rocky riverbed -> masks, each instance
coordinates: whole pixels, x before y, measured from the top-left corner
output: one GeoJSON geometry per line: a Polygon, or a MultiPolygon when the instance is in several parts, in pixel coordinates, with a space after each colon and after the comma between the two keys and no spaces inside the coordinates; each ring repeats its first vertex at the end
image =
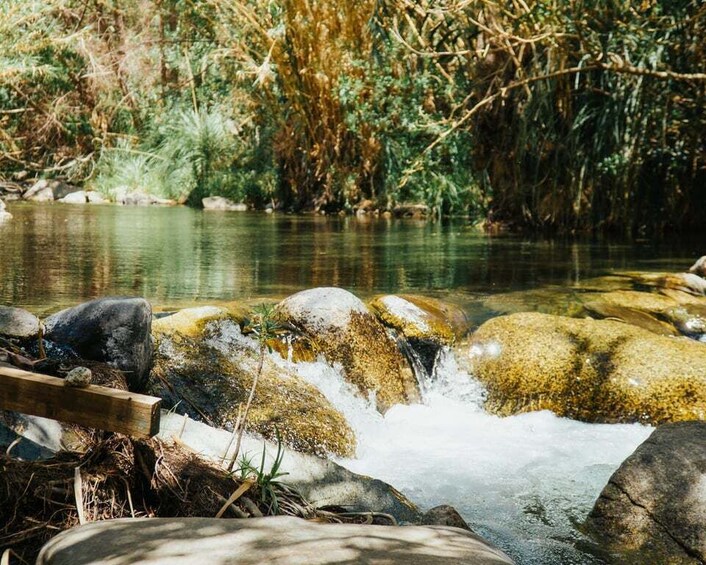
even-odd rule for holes
{"type": "MultiPolygon", "coordinates": [[[[384,295],[366,303],[341,288],[317,288],[299,292],[273,305],[269,312],[278,327],[262,356],[251,308],[241,303],[230,303],[155,314],[144,299],[99,299],[55,314],[43,321],[20,309],[0,307],[0,334],[6,363],[17,363],[17,347],[29,358],[38,356],[39,339],[46,355],[69,365],[74,358],[103,363],[125,373],[129,388],[161,396],[166,407],[189,418],[181,439],[206,457],[220,457],[256,373],[261,375],[249,419],[250,430],[262,438],[281,442],[295,462],[287,469],[322,469],[319,478],[339,468],[326,460],[353,461],[370,449],[362,432],[361,416],[392,422],[402,409],[429,406],[438,391],[454,387],[474,396],[482,413],[499,415],[497,430],[512,424],[511,415],[546,410],[563,417],[560,422],[581,421],[659,426],[645,445],[658,444],[661,451],[678,453],[684,473],[673,488],[658,456],[647,456],[647,446],[637,450],[607,483],[585,524],[576,530],[575,539],[591,546],[584,563],[626,562],[643,555],[681,563],[699,563],[706,555],[703,539],[679,533],[704,530],[706,503],[700,493],[700,425],[706,405],[705,283],[697,262],[690,273],[628,273],[589,282],[576,305],[540,314],[525,305],[535,299],[531,293],[491,304],[499,314],[472,332],[464,313],[453,305],[415,295],[384,295]],[[190,426],[213,425],[213,431],[192,432],[190,426]],[[632,471],[637,459],[641,471],[632,471]],[[655,502],[648,509],[643,500],[655,502]]],[[[314,499],[392,515],[399,521],[421,521],[412,501],[401,506],[365,495],[367,479],[348,475],[349,489],[343,498],[326,499],[326,489],[306,491],[314,499]]],[[[520,541],[505,548],[519,563],[536,563],[520,541]]],[[[492,536],[493,515],[486,515],[477,525],[502,547],[503,536],[492,536]]],[[[56,445],[34,446],[45,457],[56,445]]],[[[650,429],[632,435],[636,444],[650,433],[650,429]]],[[[173,429],[182,416],[164,418],[173,429]]],[[[541,503],[536,512],[552,515],[541,503]]],[[[571,559],[582,559],[580,549],[571,559]]]]}

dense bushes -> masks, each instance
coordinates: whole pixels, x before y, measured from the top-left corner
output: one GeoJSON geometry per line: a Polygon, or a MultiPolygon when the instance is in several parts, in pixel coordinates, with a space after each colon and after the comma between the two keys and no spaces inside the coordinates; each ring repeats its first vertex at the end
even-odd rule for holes
{"type": "Polygon", "coordinates": [[[293,209],[347,210],[365,198],[384,208],[401,201],[424,201],[440,213],[466,214],[518,226],[568,230],[609,229],[635,233],[673,227],[698,228],[706,205],[706,73],[706,7],[696,0],[647,0],[639,4],[615,0],[463,1],[365,0],[341,3],[306,0],[52,0],[48,2],[0,0],[0,170],[67,175],[108,190],[126,185],[196,202],[214,192],[262,205],[269,201],[293,209]]]}

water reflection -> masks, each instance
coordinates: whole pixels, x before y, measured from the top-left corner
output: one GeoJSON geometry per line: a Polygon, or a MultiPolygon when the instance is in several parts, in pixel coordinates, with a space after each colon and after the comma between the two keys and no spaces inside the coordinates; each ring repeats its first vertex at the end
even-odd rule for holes
{"type": "Polygon", "coordinates": [[[160,305],[178,305],[206,301],[278,297],[308,287],[328,285],[343,286],[363,296],[381,292],[418,292],[452,296],[462,303],[474,295],[525,289],[550,284],[566,285],[616,269],[675,270],[687,268],[703,251],[696,242],[626,242],[546,240],[478,235],[463,222],[437,223],[302,216],[204,212],[183,208],[138,208],[10,203],[13,220],[0,226],[0,303],[20,305],[41,313],[101,295],[142,295],[160,305]]]}

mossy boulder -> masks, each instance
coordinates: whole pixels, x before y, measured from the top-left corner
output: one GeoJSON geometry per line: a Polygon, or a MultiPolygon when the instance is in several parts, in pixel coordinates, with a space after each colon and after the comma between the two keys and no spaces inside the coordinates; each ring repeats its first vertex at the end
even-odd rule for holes
{"type": "Polygon", "coordinates": [[[378,408],[383,411],[395,404],[405,404],[419,400],[417,384],[409,364],[400,352],[393,338],[389,336],[384,327],[374,315],[370,313],[363,302],[351,293],[339,288],[315,288],[296,293],[278,304],[277,313],[282,322],[296,329],[296,333],[305,337],[317,353],[323,355],[328,362],[341,364],[347,379],[366,396],[371,392],[375,393],[378,408]]]}
{"type": "Polygon", "coordinates": [[[586,312],[590,317],[600,319],[609,319],[621,321],[644,329],[660,335],[671,336],[677,336],[681,333],[670,323],[661,319],[656,314],[625,306],[618,305],[607,302],[596,301],[584,304],[584,308],[586,312]]]}
{"type": "MultiPolygon", "coordinates": [[[[259,365],[258,342],[243,335],[237,322],[225,308],[205,307],[185,310],[156,321],[153,328],[156,345],[155,365],[151,375],[150,392],[163,398],[167,406],[177,406],[177,410],[215,426],[232,428],[238,417],[239,406],[246,401],[259,365]]],[[[355,449],[355,436],[345,419],[316,388],[278,364],[266,353],[253,404],[248,417],[248,428],[270,439],[275,439],[278,431],[285,444],[299,451],[321,455],[353,456],[355,449]]]]}
{"type": "Polygon", "coordinates": [[[451,345],[466,334],[469,328],[467,318],[461,309],[433,298],[414,295],[385,295],[374,298],[370,303],[370,307],[384,325],[393,329],[406,338],[418,357],[428,375],[432,373],[437,354],[442,347],[451,345]]]}
{"type": "Polygon", "coordinates": [[[706,418],[706,345],[684,338],[664,337],[634,326],[610,320],[577,319],[536,313],[521,313],[491,319],[480,327],[470,340],[469,369],[486,385],[488,393],[487,408],[502,415],[547,409],[559,415],[592,422],[634,422],[655,423],[701,419],[706,418]]]}

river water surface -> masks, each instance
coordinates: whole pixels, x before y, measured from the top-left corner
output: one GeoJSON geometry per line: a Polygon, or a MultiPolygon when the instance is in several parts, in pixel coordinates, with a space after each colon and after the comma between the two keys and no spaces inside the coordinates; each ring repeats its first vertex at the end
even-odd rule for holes
{"type": "MultiPolygon", "coordinates": [[[[681,271],[704,253],[698,241],[658,241],[554,240],[480,235],[463,222],[434,223],[238,213],[201,212],[185,208],[130,208],[100,206],[9,204],[14,219],[0,226],[0,303],[25,307],[41,314],[104,295],[141,295],[161,309],[232,300],[254,301],[280,297],[314,286],[342,286],[364,298],[383,292],[409,292],[433,295],[463,306],[475,325],[513,303],[512,308],[554,309],[593,278],[623,271],[681,271]]],[[[579,423],[544,412],[501,418],[483,412],[483,388],[457,365],[462,348],[439,364],[433,383],[427,383],[423,404],[394,407],[382,416],[348,387],[336,371],[319,362],[298,364],[294,369],[319,388],[349,420],[358,438],[357,458],[340,462],[355,471],[387,480],[424,508],[447,502],[457,507],[472,526],[522,564],[591,564],[604,562],[580,531],[580,525],[613,471],[652,431],[641,425],[600,425],[579,423]]]]}

